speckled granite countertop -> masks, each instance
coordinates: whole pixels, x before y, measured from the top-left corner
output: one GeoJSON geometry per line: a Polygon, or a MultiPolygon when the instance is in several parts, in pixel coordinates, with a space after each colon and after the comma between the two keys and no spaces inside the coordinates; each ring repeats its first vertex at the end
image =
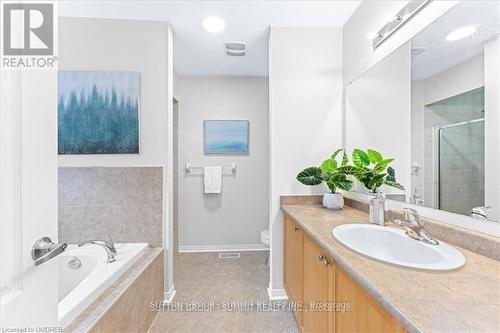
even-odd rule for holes
{"type": "Polygon", "coordinates": [[[337,225],[352,223],[368,223],[368,214],[346,206],[340,211],[328,210],[318,205],[294,205],[284,204],[281,209],[303,229],[306,234],[317,242],[327,253],[380,303],[383,307],[403,324],[409,332],[500,332],[500,263],[494,260],[455,246],[465,255],[466,263],[462,268],[453,271],[443,272],[422,271],[398,267],[373,260],[353,252],[336,241],[330,231],[337,225]]]}

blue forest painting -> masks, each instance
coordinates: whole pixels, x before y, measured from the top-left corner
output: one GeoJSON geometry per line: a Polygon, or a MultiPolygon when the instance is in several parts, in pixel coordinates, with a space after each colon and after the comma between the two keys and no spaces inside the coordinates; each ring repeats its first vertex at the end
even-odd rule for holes
{"type": "Polygon", "coordinates": [[[249,122],[245,120],[207,120],[204,122],[205,146],[205,154],[248,154],[249,150],[249,146],[248,142],[249,138],[249,122]]]}
{"type": "Polygon", "coordinates": [[[139,154],[139,72],[125,72],[107,71],[99,72],[61,71],[58,75],[58,151],[60,155],[67,154],[139,154]]]}

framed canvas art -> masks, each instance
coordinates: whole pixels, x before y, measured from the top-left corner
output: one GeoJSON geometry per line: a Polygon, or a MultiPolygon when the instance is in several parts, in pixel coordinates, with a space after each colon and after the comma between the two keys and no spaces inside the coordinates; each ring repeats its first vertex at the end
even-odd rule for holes
{"type": "Polygon", "coordinates": [[[204,120],[204,150],[205,154],[240,154],[244,155],[249,153],[249,122],[246,120],[204,120]]]}
{"type": "Polygon", "coordinates": [[[133,72],[101,71],[103,72],[61,71],[58,75],[58,149],[59,155],[70,154],[139,154],[139,72],[133,72]]]}

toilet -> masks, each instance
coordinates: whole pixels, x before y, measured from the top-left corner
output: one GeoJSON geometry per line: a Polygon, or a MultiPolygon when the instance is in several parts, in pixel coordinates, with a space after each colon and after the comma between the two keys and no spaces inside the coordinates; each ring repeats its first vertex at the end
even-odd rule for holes
{"type": "Polygon", "coordinates": [[[261,243],[262,243],[268,246],[270,245],[270,230],[268,229],[266,229],[261,232],[260,239],[261,243]]]}
{"type": "MultiPolygon", "coordinates": [[[[261,231],[260,239],[261,243],[268,246],[269,248],[270,242],[270,230],[268,229],[264,229],[266,230],[261,231]]],[[[268,268],[269,266],[269,255],[266,260],[266,264],[268,268]]]]}

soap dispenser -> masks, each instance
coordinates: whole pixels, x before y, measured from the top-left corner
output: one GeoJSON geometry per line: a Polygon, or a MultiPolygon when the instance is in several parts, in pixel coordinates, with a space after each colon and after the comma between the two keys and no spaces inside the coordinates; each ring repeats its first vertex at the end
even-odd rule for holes
{"type": "Polygon", "coordinates": [[[369,219],[370,223],[372,223],[383,226],[385,225],[385,198],[382,192],[378,191],[380,192],[377,192],[375,197],[370,199],[369,202],[369,219]]]}

